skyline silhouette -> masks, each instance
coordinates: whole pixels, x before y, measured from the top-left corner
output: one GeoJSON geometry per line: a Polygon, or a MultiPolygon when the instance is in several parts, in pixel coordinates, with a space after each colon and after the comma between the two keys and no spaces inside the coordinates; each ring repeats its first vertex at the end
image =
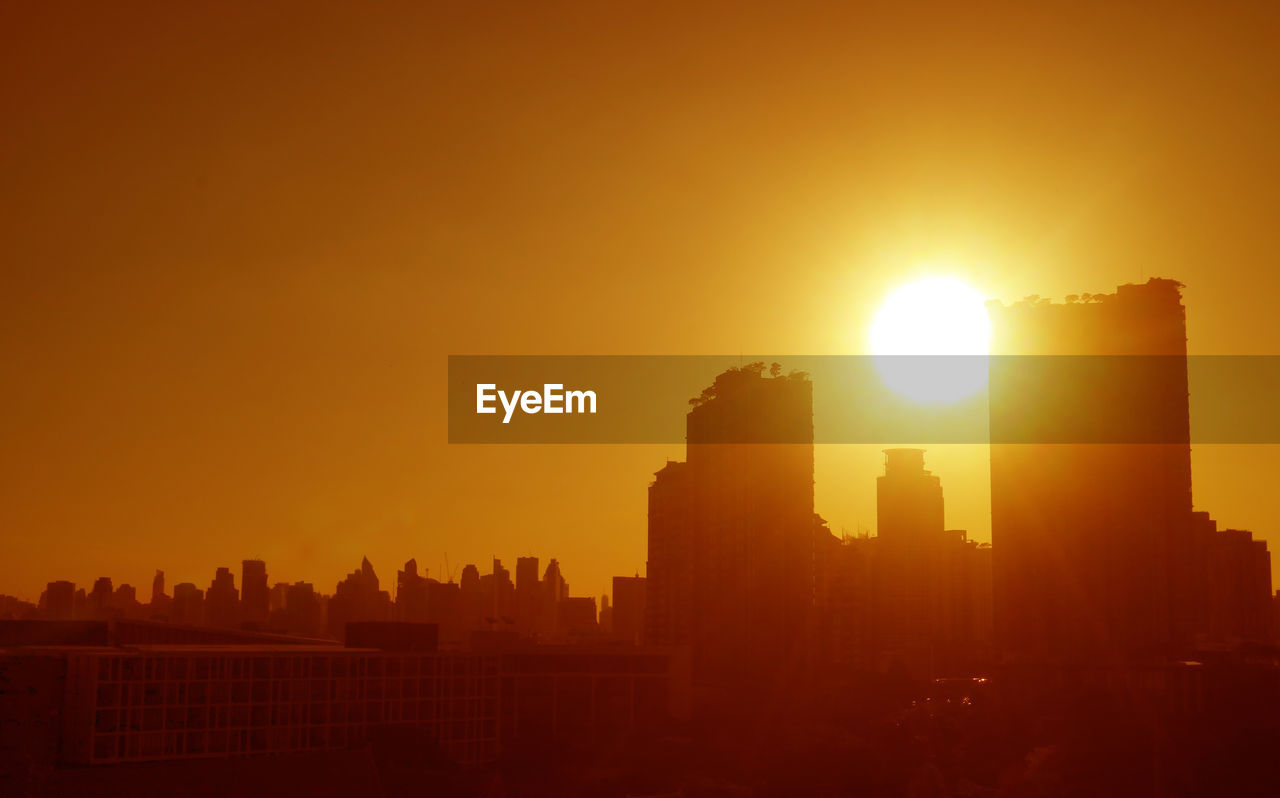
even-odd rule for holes
{"type": "Polygon", "coordinates": [[[722,2],[393,3],[63,3],[0,4],[0,733],[0,798],[851,798],[1273,798],[1280,794],[1280,560],[1280,338],[1275,187],[1280,180],[1280,6],[1264,4],[722,2]]]}
{"type": "Polygon", "coordinates": [[[1122,428],[1143,413],[1161,443],[997,443],[991,446],[993,543],[979,543],[947,524],[944,481],[928,469],[924,447],[888,447],[876,482],[878,535],[835,535],[814,509],[814,386],[808,374],[758,362],[728,369],[688,403],[686,459],[666,462],[649,485],[646,574],[614,577],[612,595],[574,596],[556,558],[518,557],[513,572],[495,557],[487,574],[468,562],[456,581],[433,579],[411,557],[386,587],[367,556],[326,595],[309,582],[273,583],[265,560],[243,559],[239,576],[219,565],[206,589],[185,581],[167,591],[164,571],[156,570],[145,605],[134,587],[99,576],[88,591],[65,579],[49,582],[37,605],[0,601],[0,719],[15,730],[0,747],[9,787],[29,794],[38,779],[66,779],[63,790],[79,790],[76,766],[105,767],[136,793],[162,786],[135,764],[275,755],[262,769],[265,789],[311,784],[291,764],[309,751],[370,751],[380,775],[391,758],[406,776],[390,793],[408,795],[421,780],[449,775],[456,795],[476,795],[487,782],[546,795],[584,788],[594,768],[623,769],[615,789],[702,795],[702,770],[752,793],[787,795],[837,784],[908,789],[923,777],[944,795],[963,787],[993,791],[1019,784],[1066,790],[1077,781],[1093,794],[1195,795],[1224,784],[1249,792],[1275,785],[1256,747],[1280,727],[1280,591],[1272,593],[1269,549],[1248,531],[1223,529],[1192,504],[1185,318],[1179,283],[1155,278],[1081,305],[1030,301],[995,309],[995,350],[1161,356],[1158,368],[1134,368],[1130,359],[1082,372],[1072,358],[1046,358],[1030,377],[991,360],[991,422],[996,435],[1008,426],[1073,427],[1082,414],[1122,428]],[[789,735],[827,733],[837,727],[861,750],[876,737],[890,774],[841,770],[832,762],[798,772],[789,735]],[[1034,766],[1028,733],[1057,754],[1049,772],[1034,766]],[[917,745],[884,733],[906,725],[935,752],[921,762],[917,745]],[[645,757],[662,757],[674,738],[681,758],[632,771],[645,757]],[[1134,706],[1141,706],[1147,733],[1116,721],[1134,706]],[[1101,783],[1089,768],[1111,758],[1118,768],[1101,783]],[[989,750],[967,751],[971,734],[992,740],[989,750]],[[1235,757],[1229,777],[1215,763],[1235,757]]]}

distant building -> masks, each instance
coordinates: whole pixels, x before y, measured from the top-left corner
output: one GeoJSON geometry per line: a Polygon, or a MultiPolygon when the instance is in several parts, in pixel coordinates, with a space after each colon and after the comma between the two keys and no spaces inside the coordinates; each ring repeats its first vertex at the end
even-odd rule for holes
{"type": "Polygon", "coordinates": [[[648,537],[646,573],[649,582],[645,611],[644,642],[657,645],[691,645],[696,605],[694,559],[695,540],[693,502],[693,474],[687,462],[669,461],[657,472],[648,490],[648,537]]]}
{"type": "Polygon", "coordinates": [[[533,633],[539,612],[539,606],[543,599],[539,577],[539,561],[537,557],[525,556],[516,559],[515,591],[515,613],[516,627],[519,632],[527,635],[533,633]]]}
{"type": "Polygon", "coordinates": [[[631,577],[620,577],[614,576],[612,582],[611,633],[614,637],[633,644],[640,643],[643,632],[646,609],[646,578],[637,576],[631,577]]]}
{"type": "Polygon", "coordinates": [[[338,583],[334,594],[329,601],[328,614],[328,628],[331,636],[342,639],[346,623],[357,621],[390,621],[393,616],[393,609],[389,593],[380,589],[379,579],[367,557],[362,559],[361,567],[338,583]]]}
{"type": "Polygon", "coordinates": [[[240,623],[240,609],[239,594],[235,587],[234,576],[228,567],[218,567],[214,579],[205,594],[205,623],[211,626],[226,628],[237,628],[240,623]]]}
{"type": "Polygon", "coordinates": [[[805,376],[765,375],[763,363],[724,371],[694,404],[687,417],[687,464],[663,468],[650,489],[649,558],[651,617],[647,625],[655,643],[687,643],[693,646],[693,674],[698,681],[768,680],[805,656],[804,636],[814,599],[813,457],[812,386],[805,376]]]}
{"type": "Polygon", "coordinates": [[[498,558],[493,558],[491,573],[481,578],[481,588],[483,599],[483,620],[486,628],[501,629],[515,629],[515,586],[511,579],[510,571],[504,567],[498,558]]]}
{"type": "Polygon", "coordinates": [[[428,602],[429,596],[427,579],[425,573],[419,575],[416,559],[409,559],[403,569],[397,572],[397,587],[395,599],[395,614],[397,620],[405,622],[425,622],[429,619],[428,602]]]}
{"type": "Polygon", "coordinates": [[[567,597],[558,602],[558,626],[562,634],[570,638],[595,636],[599,630],[597,619],[597,605],[594,597],[567,597]]]}
{"type": "Polygon", "coordinates": [[[174,623],[197,625],[203,625],[205,620],[204,603],[204,593],[194,583],[180,583],[174,587],[174,592],[172,600],[172,619],[174,623]]]}
{"type": "Polygon", "coordinates": [[[270,591],[268,585],[268,576],[265,562],[261,560],[250,559],[242,561],[241,592],[241,622],[254,627],[264,628],[269,618],[270,608],[270,591]]]}
{"type": "Polygon", "coordinates": [[[1185,590],[1196,598],[1194,625],[1197,643],[1211,647],[1234,647],[1243,644],[1265,644],[1276,640],[1271,622],[1271,559],[1265,541],[1254,539],[1250,531],[1229,529],[1222,531],[1206,512],[1195,512],[1192,521],[1192,558],[1190,579],[1185,590]]]}
{"type": "Polygon", "coordinates": [[[293,584],[283,585],[284,602],[281,608],[273,610],[269,622],[270,631],[314,637],[318,637],[324,634],[326,628],[324,608],[321,597],[310,583],[300,581],[293,584]]]}
{"type": "Polygon", "coordinates": [[[921,645],[933,640],[941,625],[940,613],[945,601],[940,580],[944,524],[943,494],[939,478],[924,469],[923,449],[900,448],[885,450],[885,474],[877,478],[877,529],[880,551],[877,576],[882,592],[879,610],[887,644],[899,646],[921,645]]]}
{"type": "Polygon", "coordinates": [[[156,570],[153,580],[148,610],[149,617],[156,619],[168,618],[172,615],[171,598],[165,593],[165,576],[163,570],[156,570]]]}
{"type": "Polygon", "coordinates": [[[45,591],[42,609],[47,617],[54,620],[72,620],[75,616],[75,600],[76,588],[73,582],[60,580],[48,583],[45,591]]]}
{"type": "Polygon", "coordinates": [[[87,597],[86,615],[95,618],[110,618],[113,613],[113,600],[114,588],[111,578],[103,576],[96,579],[92,589],[87,597]]]}
{"type": "Polygon", "coordinates": [[[968,540],[965,530],[945,530],[943,492],[939,478],[924,468],[924,449],[886,449],[885,474],[877,479],[877,536],[826,540],[820,549],[819,599],[826,618],[823,652],[838,668],[886,669],[896,665],[924,678],[969,671],[985,657],[991,634],[991,548],[968,540]]]}

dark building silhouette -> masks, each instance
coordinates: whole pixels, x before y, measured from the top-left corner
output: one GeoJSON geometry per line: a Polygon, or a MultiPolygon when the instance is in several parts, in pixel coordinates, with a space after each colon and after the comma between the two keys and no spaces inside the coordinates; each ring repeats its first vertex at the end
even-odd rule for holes
{"type": "Polygon", "coordinates": [[[1264,541],[1254,539],[1250,531],[1230,529],[1220,531],[1207,512],[1195,512],[1192,518],[1192,553],[1190,575],[1184,590],[1193,597],[1194,625],[1197,644],[1215,648],[1265,644],[1276,640],[1271,622],[1271,567],[1270,554],[1264,541]]]}
{"type": "Polygon", "coordinates": [[[645,611],[645,640],[650,643],[670,645],[687,645],[691,644],[695,602],[693,487],[692,472],[687,462],[669,461],[656,475],[648,490],[648,540],[646,572],[649,585],[645,611]]]}
{"type": "Polygon", "coordinates": [[[91,617],[104,619],[110,617],[113,612],[113,601],[114,587],[110,577],[98,577],[87,597],[86,614],[91,617]]]}
{"type": "Polygon", "coordinates": [[[945,529],[943,493],[939,478],[924,468],[924,449],[886,449],[885,474],[877,479],[878,535],[838,539],[821,529],[819,551],[818,600],[826,618],[821,652],[839,667],[853,666],[876,671],[898,666],[920,677],[972,671],[986,654],[991,634],[991,548],[968,540],[966,531],[945,529]]]}
{"type": "Polygon", "coordinates": [[[462,627],[469,630],[481,628],[485,616],[484,611],[484,597],[478,568],[473,564],[468,564],[463,567],[460,578],[458,600],[462,627]]]}
{"type": "Polygon", "coordinates": [[[568,585],[561,573],[558,559],[551,558],[544,572],[540,587],[535,624],[535,633],[541,640],[557,640],[563,635],[559,605],[568,595],[568,585]]]}
{"type": "Polygon", "coordinates": [[[425,572],[419,576],[416,560],[412,558],[406,562],[403,570],[397,572],[397,587],[395,601],[395,612],[397,620],[407,622],[426,622],[429,618],[428,604],[429,600],[428,582],[425,572]]]}
{"type": "Polygon", "coordinates": [[[194,625],[203,625],[205,621],[205,595],[194,583],[181,583],[175,586],[171,604],[172,613],[171,618],[174,623],[194,625]]]}
{"type": "Polygon", "coordinates": [[[460,586],[453,582],[442,582],[432,579],[427,579],[428,599],[428,621],[437,624],[441,640],[457,643],[463,640],[466,628],[463,622],[463,616],[460,586]]]}
{"type": "Polygon", "coordinates": [[[923,449],[891,449],[885,451],[885,474],[877,478],[877,528],[881,553],[878,578],[882,586],[883,604],[881,614],[888,644],[900,646],[922,645],[932,640],[940,624],[939,612],[944,602],[938,578],[944,526],[943,497],[939,478],[924,469],[923,449]]]}
{"type": "Polygon", "coordinates": [[[482,577],[480,582],[483,599],[483,620],[487,628],[514,631],[515,619],[515,586],[511,579],[509,570],[504,567],[499,559],[493,558],[491,573],[482,577]]]}
{"type": "Polygon", "coordinates": [[[608,595],[604,594],[600,597],[598,617],[598,624],[602,632],[609,635],[613,634],[613,609],[608,595]]]}
{"type": "Polygon", "coordinates": [[[1169,650],[1179,632],[1179,603],[1170,587],[1180,560],[1188,555],[1191,492],[1185,320],[1178,282],[1154,279],[1143,285],[1122,285],[1115,294],[1063,305],[1027,300],[1010,306],[990,304],[993,337],[990,381],[992,526],[997,628],[1004,646],[1025,656],[1075,656],[1151,654],[1169,650]],[[1041,442],[1026,442],[1030,432],[1041,442]]]}
{"type": "MultiPolygon", "coordinates": [[[[1205,569],[1217,552],[1232,549],[1222,533],[1197,528],[1192,509],[1185,313],[1177,281],[1154,278],[1143,285],[1121,285],[1115,293],[1057,305],[1033,298],[1007,307],[990,303],[993,337],[990,377],[991,487],[996,631],[1005,649],[1023,657],[1063,659],[1160,656],[1191,648],[1207,637],[1211,606],[1220,606],[1224,579],[1208,576],[1205,569]]],[[[1233,579],[1243,579],[1262,595],[1256,568],[1239,561],[1233,579]]]]}
{"type": "Polygon", "coordinates": [[[228,567],[218,567],[211,585],[205,593],[205,623],[211,626],[225,628],[234,628],[240,625],[240,610],[239,593],[235,587],[233,574],[228,567]]]}
{"type": "Polygon", "coordinates": [[[566,597],[557,603],[558,619],[558,628],[565,637],[573,638],[594,637],[598,632],[597,606],[595,597],[566,597]]]}
{"type": "Polygon", "coordinates": [[[172,613],[172,599],[165,593],[165,576],[163,570],[156,570],[153,580],[148,610],[150,617],[157,619],[167,619],[172,613]]]}
{"type": "Polygon", "coordinates": [[[257,559],[242,560],[241,593],[241,622],[252,627],[264,627],[269,618],[270,608],[270,590],[268,584],[268,576],[265,562],[257,559]]]}
{"type": "Polygon", "coordinates": [[[42,601],[42,607],[49,618],[59,620],[69,620],[75,617],[75,584],[69,581],[61,580],[48,583],[42,601]]]}
{"type": "Polygon", "coordinates": [[[270,631],[313,637],[322,636],[326,631],[324,598],[316,592],[312,584],[300,581],[293,584],[276,585],[282,590],[272,590],[277,595],[283,594],[280,606],[272,609],[269,624],[270,631]]]}
{"type": "Polygon", "coordinates": [[[346,623],[360,621],[392,621],[393,609],[389,593],[380,589],[380,581],[367,557],[362,559],[361,566],[337,584],[334,595],[328,601],[328,629],[331,636],[342,640],[346,623]]]}
{"type": "Polygon", "coordinates": [[[517,630],[526,635],[532,633],[535,627],[541,596],[539,574],[539,561],[537,557],[526,556],[517,558],[515,584],[515,617],[517,630]]]}
{"type": "Polygon", "coordinates": [[[726,371],[696,400],[687,418],[687,466],[659,476],[651,488],[649,569],[653,576],[654,618],[650,628],[656,642],[692,644],[695,680],[769,679],[784,665],[803,659],[802,638],[814,597],[812,385],[804,375],[765,374],[763,363],[726,371]],[[688,484],[675,488],[677,470],[685,470],[688,484]],[[680,580],[691,575],[691,585],[680,580]]]}
{"type": "Polygon", "coordinates": [[[609,630],[614,637],[629,643],[640,643],[643,632],[646,609],[646,578],[637,576],[631,577],[614,576],[612,580],[613,593],[610,614],[609,630]]]}

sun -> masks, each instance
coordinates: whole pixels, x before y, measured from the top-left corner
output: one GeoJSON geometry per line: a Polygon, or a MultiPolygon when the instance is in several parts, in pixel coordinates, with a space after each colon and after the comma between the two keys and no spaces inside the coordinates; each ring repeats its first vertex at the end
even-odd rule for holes
{"type": "Polygon", "coordinates": [[[985,386],[988,354],[991,330],[983,295],[967,283],[954,278],[934,277],[910,283],[895,290],[885,300],[874,318],[870,331],[870,349],[881,377],[896,392],[919,403],[954,402],[977,393],[985,386]]]}

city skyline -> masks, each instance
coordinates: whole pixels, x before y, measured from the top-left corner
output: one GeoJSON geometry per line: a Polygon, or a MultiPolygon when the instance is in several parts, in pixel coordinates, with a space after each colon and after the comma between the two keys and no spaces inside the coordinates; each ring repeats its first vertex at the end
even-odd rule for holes
{"type": "MultiPolygon", "coordinates": [[[[886,648],[924,668],[935,668],[939,647],[997,646],[1011,654],[1105,656],[1180,650],[1208,639],[1271,641],[1276,634],[1280,593],[1272,594],[1271,559],[1264,539],[1241,529],[1224,529],[1193,501],[1186,315],[1181,284],[1164,277],[1057,305],[1033,296],[1012,305],[990,304],[995,355],[1094,355],[1085,371],[1074,359],[992,360],[989,412],[994,440],[1016,440],[1021,429],[1037,431],[1025,442],[990,445],[998,545],[980,544],[943,515],[942,479],[926,469],[924,448],[884,448],[884,473],[876,478],[877,535],[835,535],[814,506],[814,388],[807,374],[760,362],[729,368],[688,402],[685,460],[667,460],[648,487],[646,565],[634,578],[643,611],[625,608],[635,642],[692,647],[694,680],[761,678],[789,659],[827,648],[847,658],[852,650],[886,648]],[[1079,438],[1082,418],[1113,437],[1141,421],[1154,443],[1119,443],[1123,438],[1079,438]],[[834,620],[826,632],[799,620],[826,602],[834,620]]],[[[496,556],[488,575],[469,563],[437,580],[412,557],[385,591],[368,557],[327,595],[306,581],[269,583],[266,562],[244,559],[239,592],[230,568],[218,567],[207,590],[185,581],[166,596],[164,571],[156,570],[147,615],[132,586],[99,576],[88,591],[64,580],[49,583],[36,609],[8,599],[3,611],[11,617],[80,618],[131,617],[334,637],[341,640],[348,621],[431,621],[445,638],[461,645],[471,630],[505,630],[544,637],[612,625],[608,591],[573,599],[555,557],[539,577],[537,557],[517,557],[514,579],[496,556]],[[310,606],[305,623],[293,618],[286,596],[298,591],[310,606]]],[[[626,575],[614,574],[610,586],[627,585],[626,575]]]]}
{"type": "MultiPolygon", "coordinates": [[[[1280,347],[1270,299],[1280,293],[1268,199],[1280,161],[1272,142],[1280,111],[1267,101],[1277,57],[1263,41],[1276,22],[1265,8],[1215,15],[1013,5],[983,14],[966,10],[738,8],[722,16],[654,6],[625,10],[576,5],[551,21],[532,9],[506,9],[511,24],[497,24],[479,9],[367,11],[361,25],[339,12],[79,8],[75,27],[55,8],[6,10],[5,142],[3,349],[13,388],[0,398],[0,528],[14,550],[0,567],[3,590],[33,598],[69,552],[84,562],[65,575],[84,582],[105,571],[144,585],[151,566],[129,574],[137,551],[153,551],[175,577],[192,580],[228,554],[266,558],[286,578],[337,579],[364,554],[387,564],[412,551],[426,564],[521,553],[530,533],[601,593],[621,561],[631,573],[644,562],[644,498],[630,487],[680,447],[566,451],[448,447],[443,426],[444,362],[449,353],[862,353],[878,305],[903,282],[947,273],[1002,301],[1103,291],[1157,274],[1185,282],[1191,354],[1274,354],[1280,347]],[[308,79],[333,74],[338,53],[350,80],[308,79]],[[492,502],[493,485],[508,486],[512,502],[492,502]],[[279,36],[303,15],[305,33],[279,36]]],[[[1277,473],[1277,446],[1195,447],[1198,493],[1232,527],[1280,530],[1280,508],[1259,498],[1277,473]]],[[[870,525],[880,446],[815,452],[816,507],[838,529],[870,525]]],[[[933,450],[929,462],[952,486],[954,523],[988,539],[984,452],[933,450]]]]}
{"type": "Polygon", "coordinates": [[[1280,175],[1280,5],[1260,3],[968,2],[446,2],[96,3],[0,3],[0,719],[0,796],[48,796],[628,798],[1272,798],[1280,793],[1280,500],[1280,230],[1273,216],[1280,175]]]}
{"type": "Polygon", "coordinates": [[[73,793],[86,765],[139,792],[166,788],[145,766],[164,762],[189,775],[201,760],[256,759],[264,788],[330,789],[331,779],[302,770],[307,753],[365,751],[373,762],[347,764],[343,772],[375,773],[381,792],[413,794],[426,779],[452,772],[453,794],[474,795],[505,783],[559,795],[566,785],[611,781],[622,795],[640,789],[698,793],[708,766],[722,781],[787,796],[832,782],[868,788],[887,775],[875,768],[843,769],[844,756],[880,744],[895,783],[1056,785],[1083,779],[1089,794],[1163,794],[1167,772],[1187,796],[1226,784],[1263,789],[1280,685],[1280,591],[1273,592],[1269,547],[1247,530],[1223,529],[1193,502],[1185,318],[1179,283],[1156,277],[1085,303],[1030,300],[993,309],[993,350],[1093,356],[1037,358],[1029,363],[989,361],[993,543],[978,543],[949,519],[947,481],[930,470],[925,447],[886,447],[876,479],[876,535],[836,535],[814,506],[814,381],[808,373],[758,361],[726,369],[685,404],[685,459],[665,461],[649,481],[645,575],[613,577],[611,594],[576,596],[556,557],[462,565],[457,582],[434,579],[411,557],[388,579],[365,556],[327,595],[308,582],[273,582],[267,561],[252,559],[216,568],[207,589],[155,572],[145,605],[136,588],[99,576],[88,590],[68,581],[50,581],[37,607],[0,600],[0,719],[13,731],[0,742],[6,784],[38,795],[43,782],[73,793]],[[813,733],[844,732],[816,768],[794,768],[813,733]],[[1047,735],[1063,770],[1042,770],[1028,753],[1026,735],[1047,735]],[[1100,781],[1090,775],[1094,762],[1112,756],[1124,767],[1100,781]],[[1102,717],[1141,711],[1127,726],[1102,717]]]}

